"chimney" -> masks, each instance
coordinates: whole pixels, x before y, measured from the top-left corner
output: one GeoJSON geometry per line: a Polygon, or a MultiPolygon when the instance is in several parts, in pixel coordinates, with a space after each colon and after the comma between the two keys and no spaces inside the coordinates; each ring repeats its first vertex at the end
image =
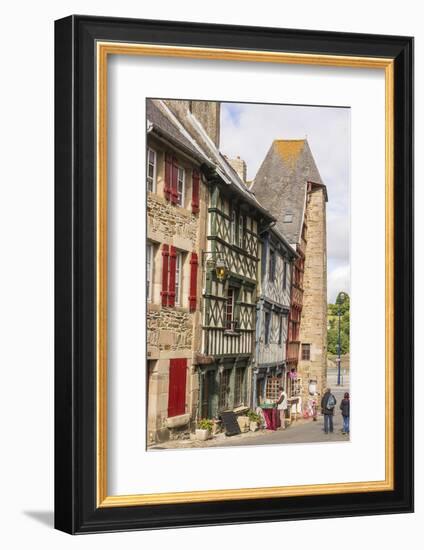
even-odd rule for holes
{"type": "Polygon", "coordinates": [[[200,101],[190,101],[190,109],[193,114],[201,124],[208,135],[214,143],[219,150],[220,134],[220,102],[200,101]]]}
{"type": "Polygon", "coordinates": [[[177,118],[181,119],[185,116],[186,112],[190,110],[190,101],[186,100],[179,100],[167,99],[162,101],[164,101],[164,102],[168,107],[177,117],[177,118]]]}
{"type": "Polygon", "coordinates": [[[247,166],[245,161],[243,160],[238,156],[236,157],[238,158],[232,159],[226,157],[227,161],[237,173],[243,182],[246,183],[247,171],[247,166]]]}

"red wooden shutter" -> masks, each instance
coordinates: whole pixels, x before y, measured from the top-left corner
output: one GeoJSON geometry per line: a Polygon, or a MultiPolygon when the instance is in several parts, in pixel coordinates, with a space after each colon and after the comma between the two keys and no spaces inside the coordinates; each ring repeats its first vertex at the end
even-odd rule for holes
{"type": "Polygon", "coordinates": [[[171,417],[184,414],[186,407],[186,383],[187,359],[170,359],[169,378],[168,403],[168,417],[171,417]]]}
{"type": "Polygon", "coordinates": [[[194,312],[196,310],[197,302],[197,278],[198,262],[198,258],[197,253],[193,252],[191,255],[190,264],[191,268],[190,277],[190,283],[189,304],[189,308],[190,312],[194,312]]]}
{"type": "Polygon", "coordinates": [[[192,212],[194,213],[198,213],[199,211],[199,202],[200,180],[200,175],[198,171],[197,170],[193,170],[192,181],[192,212]]]}
{"type": "Polygon", "coordinates": [[[162,256],[163,260],[162,267],[162,289],[161,293],[162,301],[162,306],[168,306],[168,289],[169,267],[169,246],[166,244],[162,244],[162,256]]]}
{"type": "Polygon", "coordinates": [[[165,156],[165,175],[164,190],[165,198],[168,200],[172,199],[171,198],[172,176],[172,158],[171,154],[167,153],[165,156]]]}
{"type": "Polygon", "coordinates": [[[177,204],[178,200],[178,162],[175,156],[172,159],[172,170],[171,191],[171,201],[173,204],[177,204]]]}
{"type": "Polygon", "coordinates": [[[170,246],[169,259],[169,265],[170,263],[169,271],[169,277],[168,298],[168,304],[171,308],[175,306],[176,272],[176,251],[174,246],[170,246]]]}

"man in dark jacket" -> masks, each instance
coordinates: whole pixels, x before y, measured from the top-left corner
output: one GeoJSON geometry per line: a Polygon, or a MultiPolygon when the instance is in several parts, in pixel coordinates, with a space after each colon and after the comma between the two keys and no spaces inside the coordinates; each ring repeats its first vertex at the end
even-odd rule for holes
{"type": "Polygon", "coordinates": [[[345,434],[349,434],[350,428],[349,429],[350,407],[350,396],[348,392],[344,393],[344,398],[341,402],[340,407],[343,418],[343,426],[342,433],[345,434]]]}
{"type": "Polygon", "coordinates": [[[335,406],[337,402],[335,396],[331,393],[331,389],[327,388],[322,398],[321,403],[322,414],[324,415],[324,430],[326,434],[333,432],[333,418],[335,406]]]}

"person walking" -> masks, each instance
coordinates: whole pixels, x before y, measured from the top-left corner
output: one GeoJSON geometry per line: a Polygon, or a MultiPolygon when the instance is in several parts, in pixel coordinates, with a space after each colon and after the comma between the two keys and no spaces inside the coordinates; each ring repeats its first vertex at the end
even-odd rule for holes
{"type": "Polygon", "coordinates": [[[350,396],[348,392],[344,393],[344,397],[341,402],[340,406],[341,412],[343,419],[343,427],[342,432],[345,436],[345,434],[349,434],[350,428],[349,424],[350,412],[350,396]]]}
{"type": "Polygon", "coordinates": [[[279,394],[277,402],[277,409],[279,410],[280,422],[281,429],[285,429],[285,425],[286,411],[288,407],[287,395],[282,386],[280,386],[279,389],[279,394]]]}
{"type": "Polygon", "coordinates": [[[321,403],[321,409],[324,416],[324,431],[326,434],[333,432],[334,428],[333,422],[334,410],[337,401],[335,397],[331,392],[331,388],[327,388],[322,398],[321,403]]]}

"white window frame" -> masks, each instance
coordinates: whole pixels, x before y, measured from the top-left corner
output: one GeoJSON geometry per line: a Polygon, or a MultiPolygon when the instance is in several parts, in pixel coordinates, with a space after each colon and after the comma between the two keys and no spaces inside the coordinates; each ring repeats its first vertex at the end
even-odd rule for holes
{"type": "Polygon", "coordinates": [[[153,280],[154,256],[154,245],[148,242],[146,252],[146,279],[147,299],[148,303],[152,301],[153,289],[152,290],[153,280]]]}
{"type": "Polygon", "coordinates": [[[177,205],[184,208],[185,188],[185,176],[186,172],[184,168],[182,166],[178,166],[177,173],[177,205]],[[180,182],[182,184],[181,193],[180,190],[180,182]],[[180,174],[182,174],[182,179],[180,179],[180,174]]]}
{"type": "Polygon", "coordinates": [[[182,276],[183,264],[183,253],[176,251],[175,268],[175,305],[181,305],[182,276]]]}
{"type": "Polygon", "coordinates": [[[147,189],[150,192],[156,192],[157,180],[157,152],[149,146],[147,149],[147,189]],[[149,189],[150,183],[149,177],[150,157],[150,153],[153,153],[154,162],[153,165],[153,175],[151,185],[151,189],[149,189]]]}

